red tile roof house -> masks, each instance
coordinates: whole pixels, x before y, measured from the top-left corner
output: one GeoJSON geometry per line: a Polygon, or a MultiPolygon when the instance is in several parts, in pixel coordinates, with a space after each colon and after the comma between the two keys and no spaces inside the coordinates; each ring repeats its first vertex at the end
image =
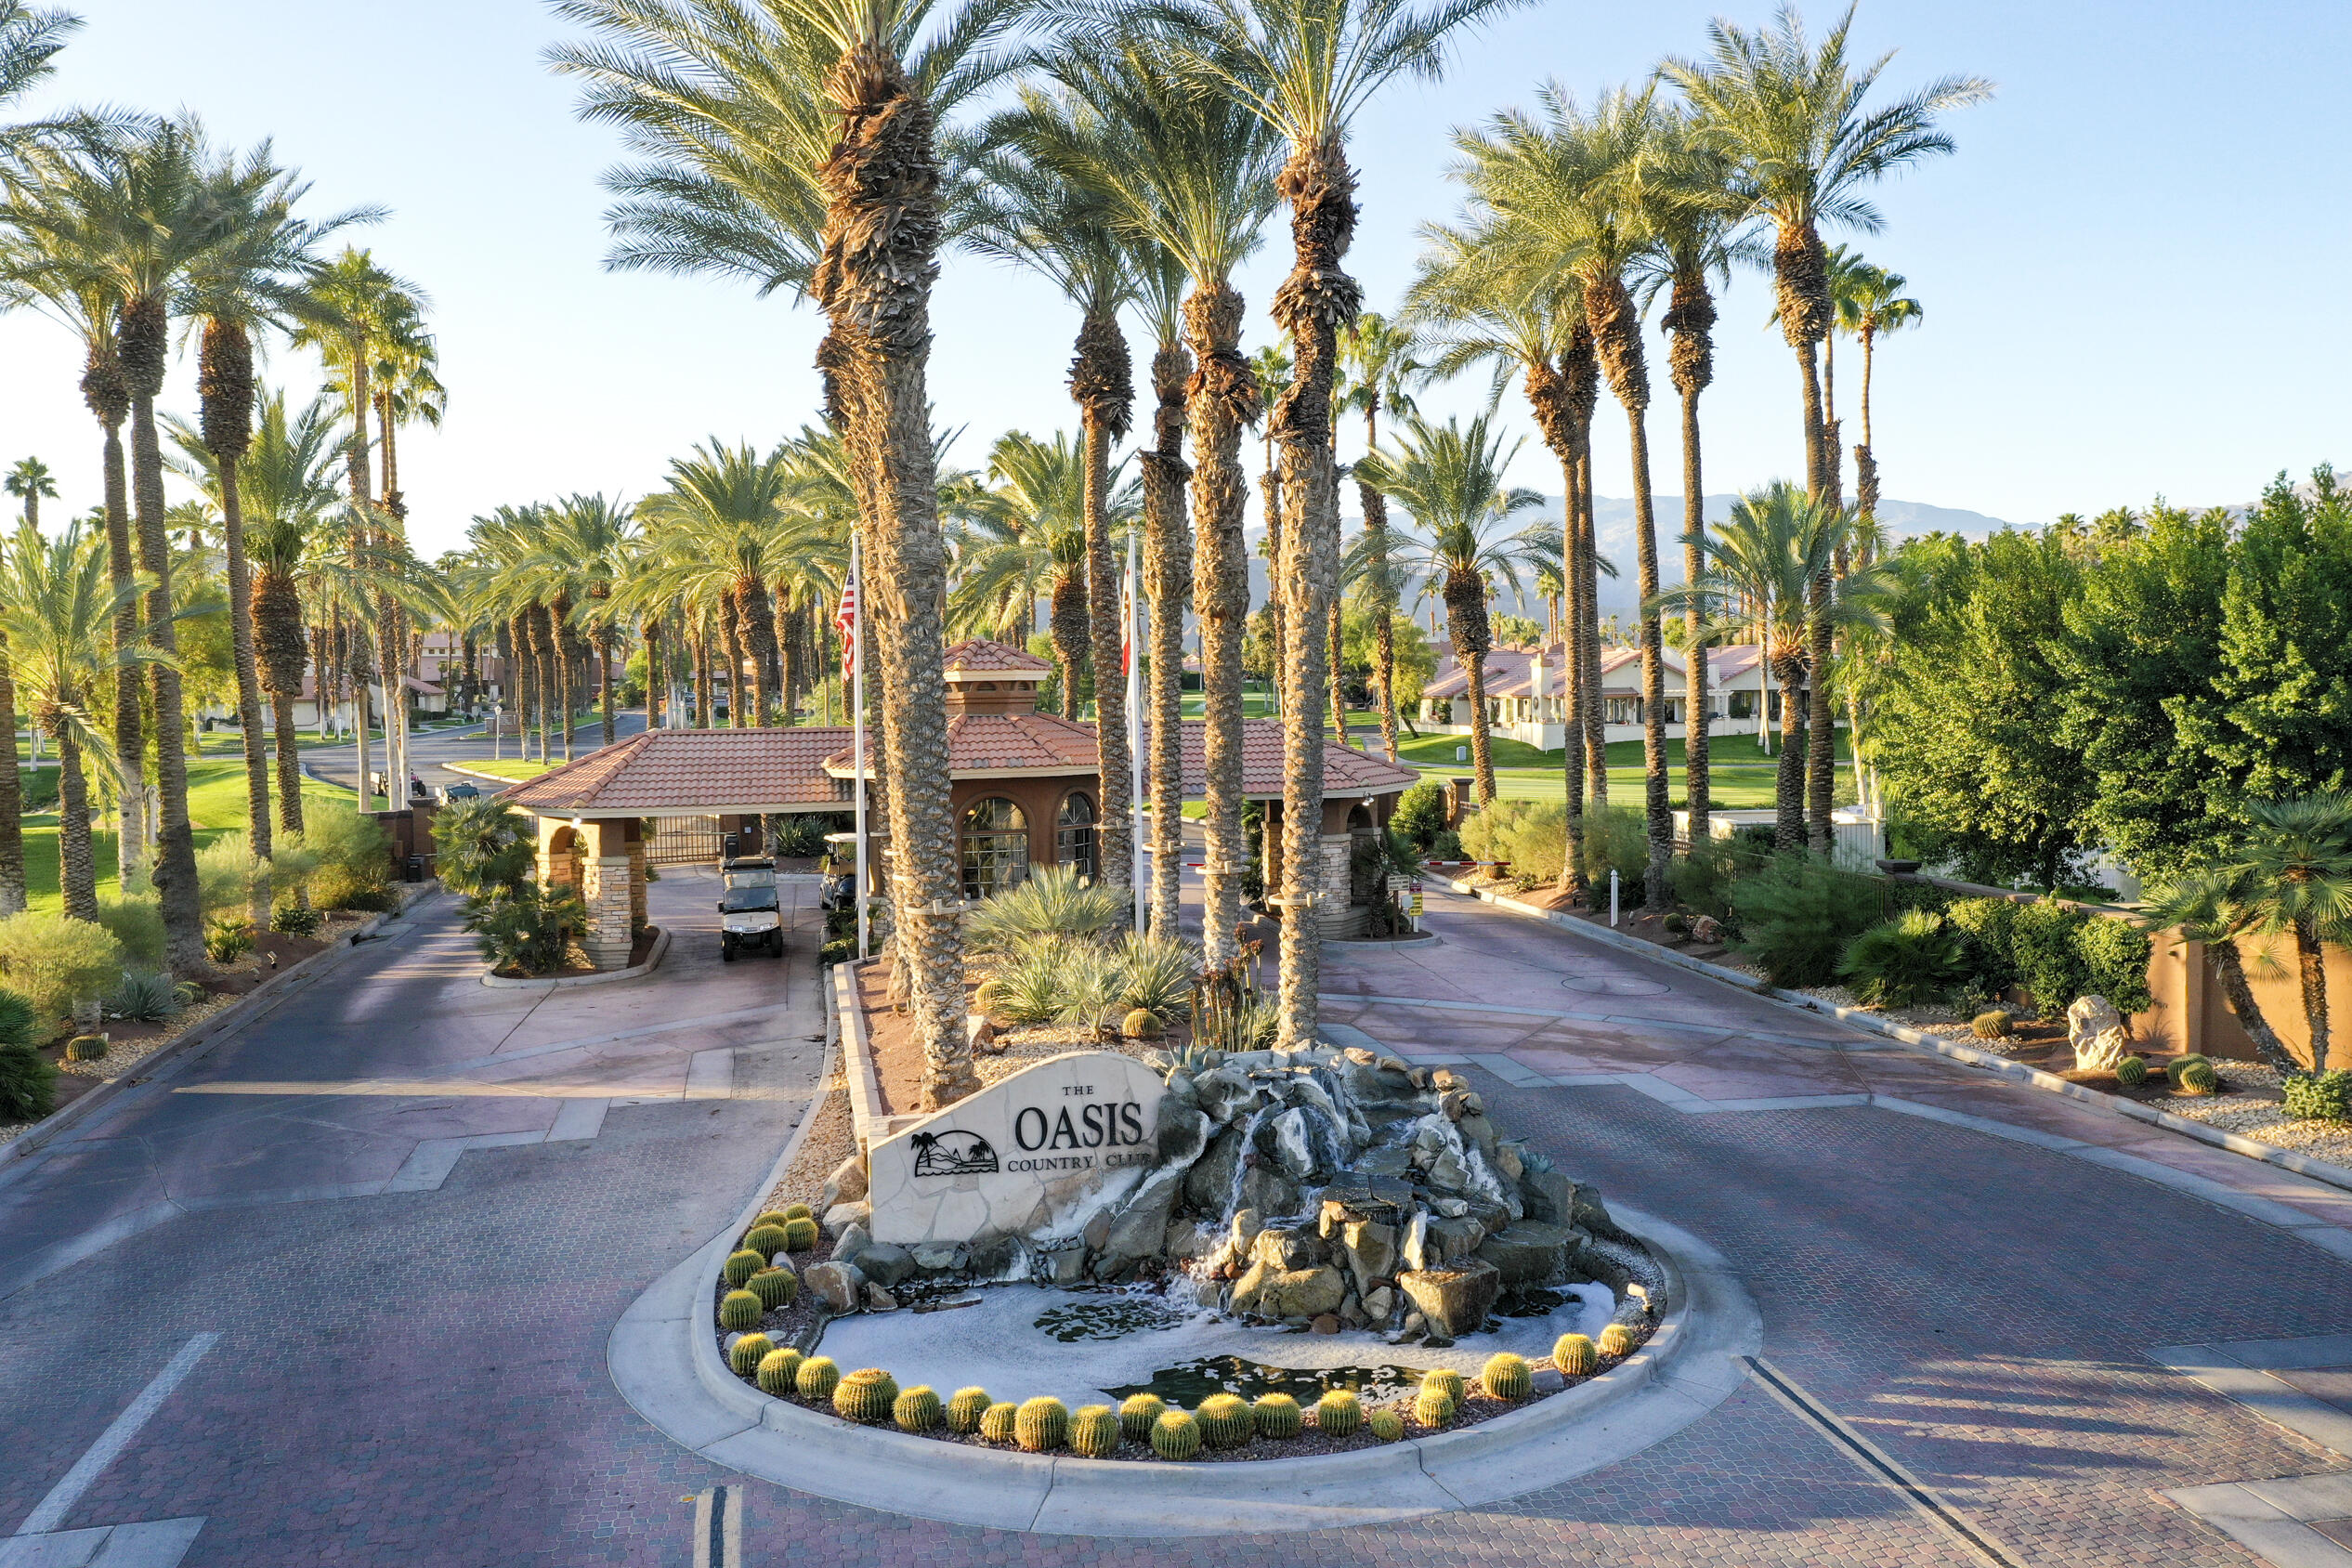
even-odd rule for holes
{"type": "MultiPolygon", "coordinates": [[[[1486,656],[1484,687],[1492,732],[1548,751],[1564,746],[1566,658],[1562,644],[1545,648],[1496,647],[1486,656]]],[[[1755,732],[1778,721],[1779,684],[1765,666],[1757,645],[1741,645],[1709,649],[1709,729],[1755,732]]],[[[1640,658],[1638,649],[1619,647],[1601,650],[1601,669],[1607,738],[1612,741],[1641,738],[1640,658]]],[[[1467,674],[1449,653],[1442,655],[1436,674],[1424,686],[1420,725],[1441,733],[1468,734],[1470,728],[1467,674]]],[[[1668,738],[1682,736],[1686,664],[1681,650],[1663,649],[1666,731],[1668,738]]]]}
{"type": "MultiPolygon", "coordinates": [[[[857,781],[847,726],[649,730],[504,791],[502,796],[538,818],[542,880],[576,886],[592,909],[592,939],[582,944],[600,968],[625,964],[634,930],[645,919],[644,879],[648,828],[666,818],[850,812],[857,781]]],[[[1017,884],[1036,864],[1094,868],[1100,765],[1093,725],[1035,711],[1039,683],[1051,671],[1049,662],[1002,644],[974,639],[948,648],[944,660],[949,717],[949,765],[966,897],[980,898],[1017,884]]],[[[1323,928],[1326,935],[1359,934],[1368,917],[1371,891],[1350,886],[1355,838],[1382,830],[1402,791],[1419,780],[1418,772],[1335,743],[1326,745],[1323,928]]],[[[1267,841],[1279,844],[1283,738],[1278,720],[1248,720],[1244,725],[1244,794],[1267,804],[1267,841]]],[[[1183,785],[1187,799],[1201,798],[1205,777],[1200,724],[1184,724],[1183,785]]],[[[869,811],[869,830],[882,840],[879,811],[869,811]]]]}

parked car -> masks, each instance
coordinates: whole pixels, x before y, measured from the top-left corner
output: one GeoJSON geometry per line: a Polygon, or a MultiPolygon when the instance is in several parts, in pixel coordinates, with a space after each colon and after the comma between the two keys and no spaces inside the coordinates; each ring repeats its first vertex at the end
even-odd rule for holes
{"type": "Polygon", "coordinates": [[[772,858],[729,858],[722,862],[723,895],[717,905],[722,918],[722,960],[733,962],[738,949],[763,946],[771,956],[781,957],[784,947],[780,907],[772,858]]]}

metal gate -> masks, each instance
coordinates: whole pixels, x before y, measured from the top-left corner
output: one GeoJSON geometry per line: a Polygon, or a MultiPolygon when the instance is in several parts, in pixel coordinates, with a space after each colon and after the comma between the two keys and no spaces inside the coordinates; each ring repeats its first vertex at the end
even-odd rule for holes
{"type": "Polygon", "coordinates": [[[656,817],[652,819],[653,830],[647,848],[647,860],[653,865],[715,862],[720,853],[722,837],[717,815],[656,817]]]}

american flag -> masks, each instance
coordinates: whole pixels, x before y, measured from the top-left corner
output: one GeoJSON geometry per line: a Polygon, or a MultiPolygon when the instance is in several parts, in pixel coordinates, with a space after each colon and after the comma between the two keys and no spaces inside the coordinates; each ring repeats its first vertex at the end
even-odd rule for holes
{"type": "Polygon", "coordinates": [[[854,674],[856,653],[856,628],[858,618],[858,587],[856,576],[852,574],[845,579],[834,622],[835,627],[843,646],[843,675],[854,674]]]}

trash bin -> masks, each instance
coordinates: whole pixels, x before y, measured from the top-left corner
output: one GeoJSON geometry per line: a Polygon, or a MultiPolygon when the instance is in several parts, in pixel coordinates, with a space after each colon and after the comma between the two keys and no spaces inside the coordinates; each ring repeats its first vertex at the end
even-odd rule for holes
{"type": "Polygon", "coordinates": [[[425,856],[418,855],[412,855],[406,857],[404,881],[412,883],[425,881],[425,856]]]}

